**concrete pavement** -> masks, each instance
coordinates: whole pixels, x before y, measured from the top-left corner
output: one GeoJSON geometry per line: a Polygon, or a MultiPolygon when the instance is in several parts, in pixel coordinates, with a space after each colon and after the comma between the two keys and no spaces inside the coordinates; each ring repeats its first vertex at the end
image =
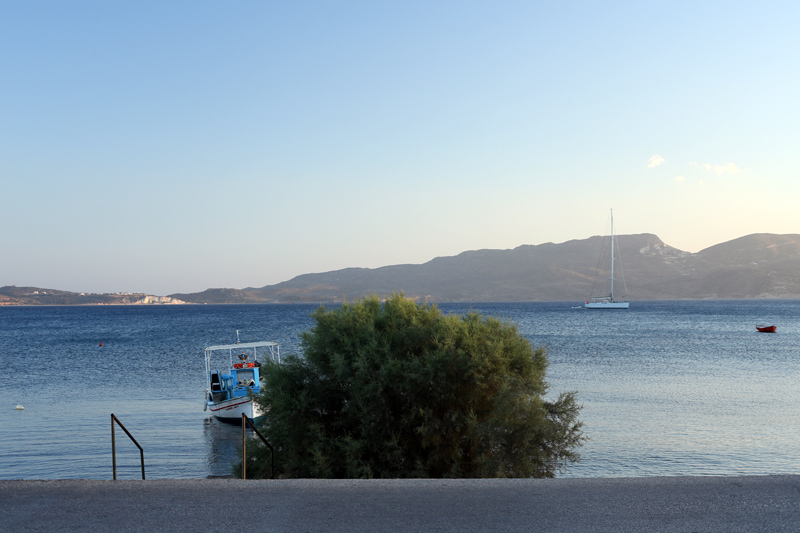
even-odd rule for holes
{"type": "Polygon", "coordinates": [[[800,531],[800,476],[747,476],[743,477],[707,477],[487,480],[234,480],[230,479],[118,481],[80,480],[33,481],[0,481],[0,531],[483,531],[706,531],[800,531]]]}

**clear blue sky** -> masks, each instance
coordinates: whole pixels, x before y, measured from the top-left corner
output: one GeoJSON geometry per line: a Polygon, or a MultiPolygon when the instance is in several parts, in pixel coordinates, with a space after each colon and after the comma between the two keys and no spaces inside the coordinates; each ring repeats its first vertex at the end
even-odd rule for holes
{"type": "Polygon", "coordinates": [[[755,232],[800,233],[800,8],[796,2],[536,2],[405,1],[401,2],[29,1],[0,1],[0,284],[98,292],[141,291],[160,295],[216,287],[260,287],[310,272],[422,262],[468,250],[581,239],[604,232],[610,207],[619,233],[654,233],[671,245],[689,252],[755,232]]]}

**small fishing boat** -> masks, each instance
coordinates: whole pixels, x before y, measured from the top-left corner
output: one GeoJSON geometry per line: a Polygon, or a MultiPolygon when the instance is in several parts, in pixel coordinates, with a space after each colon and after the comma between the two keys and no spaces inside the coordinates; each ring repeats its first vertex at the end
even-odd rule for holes
{"type": "Polygon", "coordinates": [[[253,400],[253,396],[261,391],[260,376],[261,359],[280,363],[279,343],[268,341],[254,342],[212,346],[205,348],[205,357],[207,384],[206,395],[206,407],[217,418],[223,421],[240,422],[243,414],[253,419],[264,415],[253,400]]]}
{"type": "Polygon", "coordinates": [[[759,332],[776,332],[777,326],[773,325],[768,326],[764,325],[757,325],[756,328],[759,332]]]}

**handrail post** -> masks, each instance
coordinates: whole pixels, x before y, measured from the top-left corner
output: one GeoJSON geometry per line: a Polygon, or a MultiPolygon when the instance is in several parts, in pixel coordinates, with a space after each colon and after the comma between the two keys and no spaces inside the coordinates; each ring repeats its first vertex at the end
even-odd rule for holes
{"type": "Polygon", "coordinates": [[[274,460],[274,449],[266,439],[259,431],[253,423],[247,416],[245,413],[242,413],[242,479],[246,479],[246,439],[245,435],[246,423],[253,429],[256,434],[270,450],[271,465],[270,478],[274,478],[275,473],[274,460]]]}
{"type": "Polygon", "coordinates": [[[247,415],[244,413],[242,413],[242,479],[246,479],[246,427],[247,415]]]}
{"type": "Polygon", "coordinates": [[[111,415],[112,450],[113,480],[117,480],[116,465],[115,438],[115,430],[114,425],[115,421],[119,425],[132,441],[140,450],[140,456],[142,476],[142,480],[145,480],[145,470],[143,448],[113,413],[111,415]]]}
{"type": "Polygon", "coordinates": [[[116,458],[115,445],[115,432],[114,421],[115,417],[112,412],[111,417],[111,428],[112,450],[113,477],[113,480],[117,480],[116,458]]]}

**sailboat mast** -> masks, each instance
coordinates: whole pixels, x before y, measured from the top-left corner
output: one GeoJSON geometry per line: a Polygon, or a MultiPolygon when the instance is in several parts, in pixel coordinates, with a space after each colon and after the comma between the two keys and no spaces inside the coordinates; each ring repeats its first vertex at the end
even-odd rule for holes
{"type": "Polygon", "coordinates": [[[613,303],[614,281],[614,238],[613,215],[613,209],[611,209],[611,275],[610,284],[611,282],[610,291],[610,298],[613,303]]]}
{"type": "MultiPolygon", "coordinates": [[[[602,292],[602,296],[592,296],[591,301],[587,300],[585,306],[588,309],[629,309],[629,302],[618,302],[614,300],[614,251],[615,241],[613,215],[613,208],[610,211],[611,260],[610,293],[602,292]]],[[[602,255],[606,253],[604,245],[601,246],[600,257],[602,262],[602,255]]],[[[600,276],[602,273],[602,268],[598,265],[597,275],[600,276]]]]}

